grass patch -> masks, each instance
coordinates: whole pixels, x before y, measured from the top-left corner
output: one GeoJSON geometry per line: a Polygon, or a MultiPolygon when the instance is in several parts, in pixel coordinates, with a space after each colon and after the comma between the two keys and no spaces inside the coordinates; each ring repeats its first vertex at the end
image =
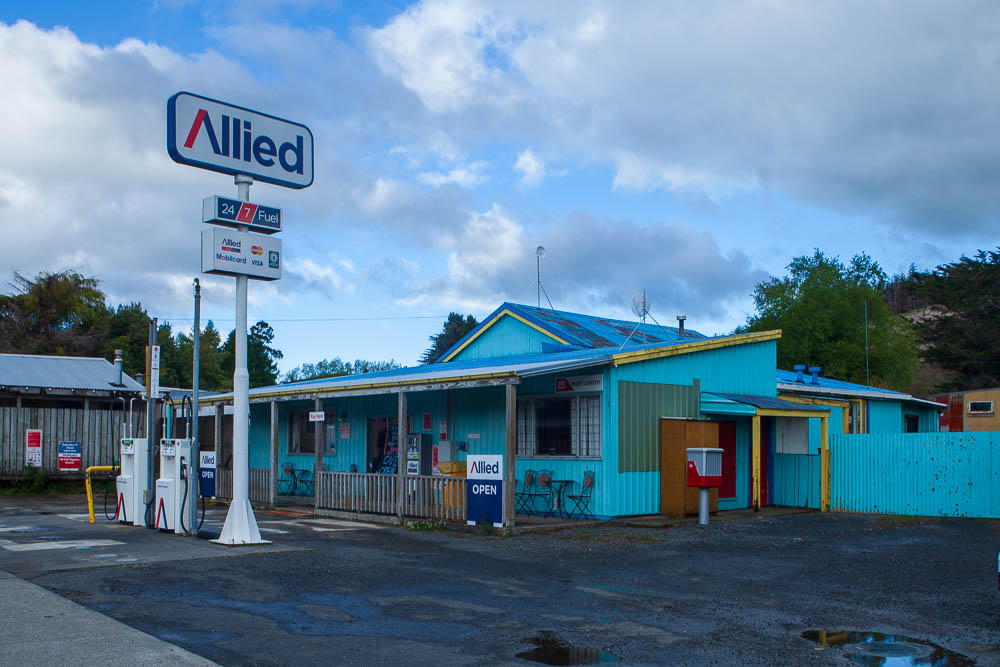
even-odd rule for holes
{"type": "Polygon", "coordinates": [[[421,532],[448,531],[447,523],[434,521],[415,521],[406,523],[406,529],[412,531],[421,532]]]}

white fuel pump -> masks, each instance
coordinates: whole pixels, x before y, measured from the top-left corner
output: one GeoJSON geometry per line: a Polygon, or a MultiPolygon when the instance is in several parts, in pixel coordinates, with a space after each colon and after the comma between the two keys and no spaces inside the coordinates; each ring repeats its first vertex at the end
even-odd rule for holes
{"type": "Polygon", "coordinates": [[[156,482],[156,495],[154,513],[155,518],[154,527],[158,529],[178,533],[185,533],[189,527],[182,524],[181,513],[185,498],[186,485],[197,484],[197,478],[193,478],[191,472],[191,439],[168,439],[160,440],[160,477],[156,482]]]}
{"type": "Polygon", "coordinates": [[[145,522],[144,492],[147,491],[146,486],[148,462],[148,440],[144,438],[121,439],[120,446],[120,459],[121,471],[116,480],[116,510],[115,519],[122,523],[142,526],[145,522]]]}

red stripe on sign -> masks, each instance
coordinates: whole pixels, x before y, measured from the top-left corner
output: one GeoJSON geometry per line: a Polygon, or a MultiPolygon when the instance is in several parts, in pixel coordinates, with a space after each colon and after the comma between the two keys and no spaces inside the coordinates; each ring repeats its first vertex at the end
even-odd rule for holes
{"type": "Polygon", "coordinates": [[[199,109],[184,144],[185,148],[191,148],[193,145],[207,113],[206,109],[199,109]]]}
{"type": "Polygon", "coordinates": [[[236,220],[240,222],[251,223],[255,215],[257,209],[257,205],[247,203],[243,203],[237,216],[236,220]]]}

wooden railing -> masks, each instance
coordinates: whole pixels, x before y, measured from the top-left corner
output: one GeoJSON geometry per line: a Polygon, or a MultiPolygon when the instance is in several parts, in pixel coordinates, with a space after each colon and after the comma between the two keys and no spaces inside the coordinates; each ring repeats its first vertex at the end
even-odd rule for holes
{"type": "MultiPolygon", "coordinates": [[[[254,502],[266,503],[270,502],[271,471],[267,469],[251,469],[249,471],[249,487],[248,491],[249,499],[254,502]]],[[[221,468],[217,470],[216,489],[216,498],[232,499],[232,470],[227,468],[221,468]]]]}
{"type": "MultiPolygon", "coordinates": [[[[387,514],[392,515],[397,513],[397,475],[348,473],[340,472],[320,472],[317,482],[318,507],[324,509],[364,513],[387,514]]],[[[466,479],[436,476],[407,476],[404,485],[403,512],[406,517],[445,520],[465,520],[466,510],[466,479]]]]}

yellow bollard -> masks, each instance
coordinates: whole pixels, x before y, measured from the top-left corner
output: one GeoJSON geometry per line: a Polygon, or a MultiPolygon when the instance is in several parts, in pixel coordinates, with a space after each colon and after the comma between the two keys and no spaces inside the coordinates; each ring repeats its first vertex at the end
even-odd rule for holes
{"type": "Polygon", "coordinates": [[[114,470],[114,466],[91,466],[86,469],[85,483],[87,498],[90,523],[96,523],[93,503],[91,479],[90,475],[92,471],[102,471],[106,472],[114,470]]]}

